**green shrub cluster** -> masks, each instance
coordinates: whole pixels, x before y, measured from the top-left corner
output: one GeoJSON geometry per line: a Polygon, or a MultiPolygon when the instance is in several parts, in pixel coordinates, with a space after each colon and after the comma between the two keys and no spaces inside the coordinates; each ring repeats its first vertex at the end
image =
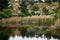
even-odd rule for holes
{"type": "MultiPolygon", "coordinates": [[[[27,14],[22,13],[18,13],[18,16],[21,17],[25,17],[26,15],[27,14]]],[[[29,12],[27,15],[32,16],[31,12],[30,14],[29,12]]]]}
{"type": "Polygon", "coordinates": [[[12,16],[12,10],[10,9],[5,9],[1,12],[0,13],[0,19],[3,18],[7,18],[12,16]]]}
{"type": "Polygon", "coordinates": [[[20,17],[24,17],[26,15],[22,13],[18,13],[19,18],[20,17]]]}
{"type": "Polygon", "coordinates": [[[37,6],[32,6],[31,9],[33,11],[38,11],[39,9],[39,7],[37,6]]]}
{"type": "Polygon", "coordinates": [[[54,16],[54,20],[55,19],[59,18],[60,20],[60,9],[58,10],[56,10],[53,15],[54,16]]]}
{"type": "Polygon", "coordinates": [[[20,2],[20,7],[19,7],[21,11],[25,16],[29,16],[29,13],[27,7],[28,6],[26,2],[24,1],[26,0],[22,0],[21,4],[20,2]]]}
{"type": "Polygon", "coordinates": [[[43,7],[42,12],[43,10],[43,15],[50,15],[49,10],[45,7],[43,7]]]}

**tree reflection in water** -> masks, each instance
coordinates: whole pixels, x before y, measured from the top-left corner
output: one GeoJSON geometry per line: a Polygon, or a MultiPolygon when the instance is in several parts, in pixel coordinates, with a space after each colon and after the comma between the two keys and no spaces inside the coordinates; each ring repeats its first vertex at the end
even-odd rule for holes
{"type": "MultiPolygon", "coordinates": [[[[51,36],[53,36],[51,33],[51,32],[50,32],[51,30],[49,30],[49,32],[47,31],[45,32],[45,30],[42,29],[41,31],[39,28],[34,28],[33,26],[31,29],[30,27],[21,27],[17,29],[16,28],[0,27],[0,40],[8,40],[9,39],[9,40],[45,40],[45,39],[47,40],[51,38],[51,40],[54,40],[54,38],[52,37],[51,36]],[[10,35],[13,35],[13,33],[14,33],[15,29],[18,30],[18,32],[20,32],[20,34],[19,34],[20,36],[17,36],[17,35],[13,37],[13,36],[10,35]],[[42,34],[44,34],[44,32],[45,32],[45,35],[42,35],[42,34]],[[43,33],[41,34],[41,32],[43,33]],[[43,37],[46,36],[46,37],[43,37]],[[38,34],[38,33],[40,33],[38,34]],[[43,36],[41,37],[41,36],[43,36]],[[50,36],[50,38],[49,37],[50,36]],[[13,29],[13,30],[12,29],[13,29]],[[38,36],[37,36],[38,35],[38,36]],[[40,35],[41,35],[41,36],[40,35]],[[10,36],[11,36],[11,37],[10,36]]],[[[56,38],[58,37],[56,36],[56,38]]],[[[58,38],[60,38],[60,36],[58,38]]],[[[55,39],[55,40],[57,40],[57,39],[55,39]]],[[[55,37],[55,36],[54,36],[55,37]]]]}

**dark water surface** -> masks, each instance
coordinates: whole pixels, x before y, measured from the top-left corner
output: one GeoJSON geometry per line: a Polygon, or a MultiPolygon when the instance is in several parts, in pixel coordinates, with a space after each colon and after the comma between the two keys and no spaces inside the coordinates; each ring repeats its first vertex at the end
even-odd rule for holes
{"type": "MultiPolygon", "coordinates": [[[[57,36],[51,36],[51,34],[50,33],[48,33],[46,35],[42,33],[42,34],[37,34],[36,32],[37,32],[38,30],[32,30],[31,28],[30,31],[27,31],[27,28],[23,27],[22,28],[8,28],[8,27],[0,27],[0,40],[58,40],[58,39],[60,40],[59,38],[59,36],[57,37],[57,36]],[[49,34],[49,35],[48,35],[49,34]]],[[[41,32],[44,32],[41,30],[41,32]]]]}

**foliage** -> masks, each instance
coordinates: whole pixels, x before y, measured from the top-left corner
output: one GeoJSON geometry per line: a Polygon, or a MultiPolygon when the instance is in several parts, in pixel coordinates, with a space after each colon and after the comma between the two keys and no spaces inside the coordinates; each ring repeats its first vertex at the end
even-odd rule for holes
{"type": "Polygon", "coordinates": [[[0,11],[1,11],[6,8],[7,8],[9,4],[8,5],[9,0],[0,0],[0,11]]]}
{"type": "Polygon", "coordinates": [[[40,16],[40,13],[36,13],[36,15],[40,16]]]}
{"type": "MultiPolygon", "coordinates": [[[[18,13],[19,18],[20,17],[22,17],[27,16],[23,13],[18,13]]],[[[30,13],[27,14],[30,16],[32,16],[32,14],[30,13]]]]}
{"type": "Polygon", "coordinates": [[[0,12],[0,19],[4,17],[4,12],[0,12]]]}
{"type": "Polygon", "coordinates": [[[34,3],[34,0],[30,0],[29,3],[30,5],[34,5],[35,1],[34,3]]]}
{"type": "Polygon", "coordinates": [[[32,6],[31,9],[33,11],[38,11],[39,9],[39,7],[37,6],[32,6]]]}
{"type": "Polygon", "coordinates": [[[30,13],[33,15],[35,15],[35,12],[33,11],[30,13]]]}
{"type": "Polygon", "coordinates": [[[43,7],[42,11],[43,9],[43,15],[49,15],[49,10],[45,7],[43,7]]]}
{"type": "Polygon", "coordinates": [[[1,12],[0,13],[0,20],[2,18],[6,18],[11,17],[12,14],[12,10],[10,9],[5,9],[1,12]]]}
{"type": "Polygon", "coordinates": [[[26,2],[23,0],[20,5],[20,8],[21,12],[27,16],[31,16],[30,15],[28,11],[27,6],[28,6],[26,2]]]}
{"type": "Polygon", "coordinates": [[[51,4],[51,0],[46,0],[45,2],[49,4],[51,4]]]}
{"type": "Polygon", "coordinates": [[[55,19],[59,18],[60,20],[60,9],[54,12],[54,19],[55,19]]]}
{"type": "Polygon", "coordinates": [[[19,18],[20,16],[23,17],[26,15],[22,13],[18,13],[19,18]]]}

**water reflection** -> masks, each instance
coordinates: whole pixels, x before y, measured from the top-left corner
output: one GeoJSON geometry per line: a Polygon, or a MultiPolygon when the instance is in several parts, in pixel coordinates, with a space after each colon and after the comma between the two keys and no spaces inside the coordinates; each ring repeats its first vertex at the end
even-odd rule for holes
{"type": "Polygon", "coordinates": [[[44,34],[40,37],[36,37],[38,36],[32,37],[25,37],[27,36],[24,37],[15,35],[14,37],[12,36],[10,36],[9,40],[59,40],[57,39],[52,37],[49,39],[44,36],[44,34]]]}

